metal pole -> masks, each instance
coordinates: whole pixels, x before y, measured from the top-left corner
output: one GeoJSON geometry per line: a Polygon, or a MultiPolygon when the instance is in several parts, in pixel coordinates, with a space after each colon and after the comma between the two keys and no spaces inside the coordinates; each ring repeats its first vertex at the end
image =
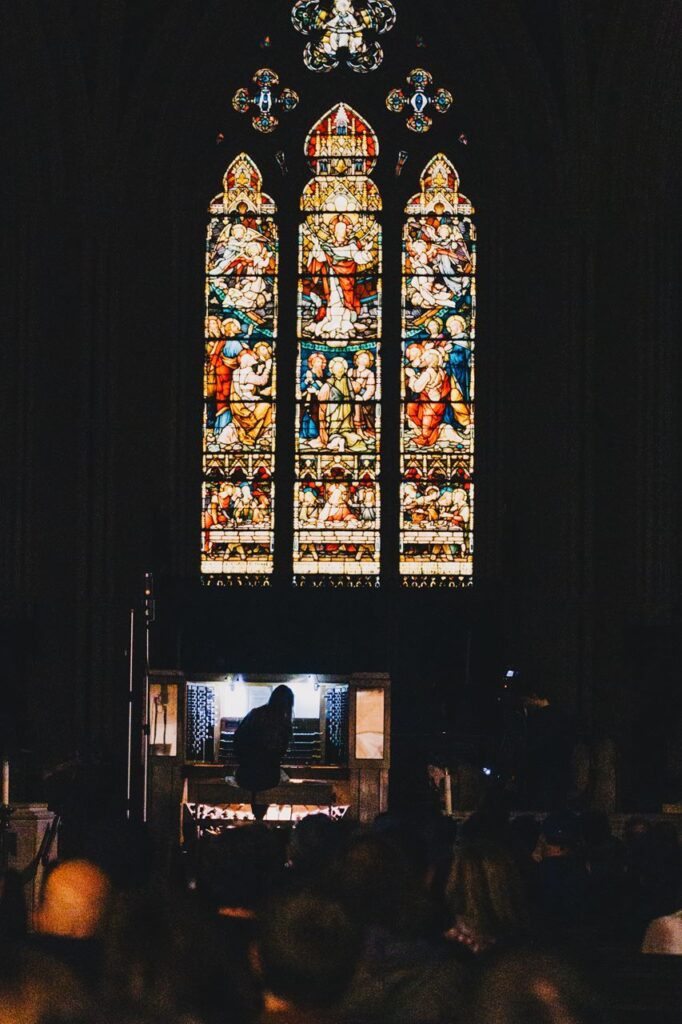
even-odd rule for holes
{"type": "Polygon", "coordinates": [[[150,632],[149,623],[146,618],[145,625],[145,664],[143,694],[142,729],[143,755],[143,796],[142,819],[146,824],[148,816],[148,780],[149,758],[150,722],[149,709],[149,665],[150,643],[150,632]]]}
{"type": "Polygon", "coordinates": [[[149,695],[150,644],[151,625],[155,617],[154,584],[153,574],[149,571],[145,573],[144,586],[145,651],[145,664],[143,694],[142,727],[143,753],[143,795],[142,818],[145,824],[148,818],[148,802],[149,782],[148,778],[149,764],[150,720],[149,695]]]}
{"type": "Polygon", "coordinates": [[[128,651],[129,667],[129,674],[128,681],[129,685],[128,698],[128,743],[127,766],[127,787],[126,816],[129,820],[131,816],[132,780],[133,768],[132,764],[133,750],[133,714],[134,692],[134,643],[135,613],[134,609],[130,609],[129,624],[129,647],[128,651]]]}

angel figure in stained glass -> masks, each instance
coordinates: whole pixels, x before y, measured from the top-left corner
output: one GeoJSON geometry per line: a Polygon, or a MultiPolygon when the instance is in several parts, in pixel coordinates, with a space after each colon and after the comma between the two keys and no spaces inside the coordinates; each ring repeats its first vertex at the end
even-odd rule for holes
{"type": "Polygon", "coordinates": [[[323,24],[325,31],[319,45],[329,54],[334,54],[342,48],[348,49],[351,56],[357,54],[363,45],[363,36],[364,26],[354,11],[352,0],[335,0],[332,16],[323,24]]]}
{"type": "Polygon", "coordinates": [[[228,225],[219,237],[209,263],[208,275],[211,280],[211,292],[219,301],[223,308],[247,311],[264,309],[272,299],[272,286],[267,276],[275,271],[274,258],[269,240],[255,228],[242,223],[228,225]]]}
{"type": "Polygon", "coordinates": [[[372,246],[362,239],[365,221],[352,214],[337,214],[322,225],[311,241],[313,245],[306,265],[310,276],[307,292],[316,309],[314,321],[307,326],[307,332],[317,338],[331,341],[349,338],[366,331],[367,327],[361,320],[366,289],[358,272],[372,264],[374,257],[372,246]]]}

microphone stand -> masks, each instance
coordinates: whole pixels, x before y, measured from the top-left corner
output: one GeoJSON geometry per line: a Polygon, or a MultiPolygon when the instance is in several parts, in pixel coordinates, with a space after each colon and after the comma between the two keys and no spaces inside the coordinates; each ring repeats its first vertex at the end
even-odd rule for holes
{"type": "Polygon", "coordinates": [[[4,875],[8,868],[9,864],[9,858],[16,855],[16,833],[11,831],[11,819],[14,808],[7,804],[2,804],[0,807],[0,873],[4,875]]]}

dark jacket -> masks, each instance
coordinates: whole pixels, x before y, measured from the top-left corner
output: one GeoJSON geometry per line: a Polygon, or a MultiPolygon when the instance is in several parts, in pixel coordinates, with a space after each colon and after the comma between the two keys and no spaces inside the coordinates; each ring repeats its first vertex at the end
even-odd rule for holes
{"type": "Polygon", "coordinates": [[[234,741],[235,756],[239,764],[235,777],[240,786],[253,792],[257,792],[275,787],[279,782],[281,761],[289,745],[292,734],[292,723],[290,718],[268,704],[251,710],[242,721],[236,731],[234,741]]]}

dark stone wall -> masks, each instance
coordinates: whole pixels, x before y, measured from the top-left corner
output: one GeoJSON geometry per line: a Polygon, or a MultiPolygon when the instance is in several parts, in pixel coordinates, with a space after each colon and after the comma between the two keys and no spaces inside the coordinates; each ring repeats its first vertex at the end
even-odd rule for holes
{"type": "MultiPolygon", "coordinates": [[[[121,755],[126,715],[128,610],[139,602],[142,572],[154,570],[158,605],[152,657],[158,666],[213,670],[387,670],[394,676],[399,758],[430,744],[443,725],[462,730],[463,707],[495,683],[507,663],[517,665],[591,735],[614,735],[621,751],[624,801],[647,802],[643,775],[662,778],[666,748],[679,740],[680,572],[679,335],[682,12],[674,0],[500,0],[398,4],[400,23],[386,41],[386,63],[377,74],[313,76],[301,64],[302,39],[288,26],[288,4],[214,0],[8,0],[0,6],[1,132],[10,175],[3,199],[1,302],[4,318],[0,596],[5,731],[36,763],[96,744],[121,755]],[[448,150],[479,213],[477,586],[466,592],[406,592],[388,572],[378,592],[297,592],[290,587],[284,558],[271,591],[204,591],[197,585],[204,211],[234,153],[249,147],[280,207],[283,251],[295,251],[297,196],[307,177],[301,142],[318,115],[341,98],[358,107],[380,134],[384,150],[375,177],[386,199],[386,380],[398,372],[399,286],[397,250],[403,207],[431,153],[448,150]],[[264,64],[273,64],[304,99],[272,140],[256,137],[230,109],[230,94],[264,64]],[[422,63],[455,92],[456,106],[424,139],[409,136],[383,105],[387,90],[422,63]],[[397,150],[405,145],[411,158],[397,185],[393,171],[397,150]],[[283,179],[272,156],[284,148],[291,173],[283,179]],[[274,46],[258,49],[266,31],[274,46]],[[429,48],[414,47],[419,32],[429,48]]],[[[283,263],[280,396],[293,381],[295,262],[283,263]]],[[[282,454],[279,491],[280,553],[286,549],[292,457],[282,454]]],[[[385,439],[387,477],[395,472],[396,424],[388,418],[385,439]]],[[[293,436],[293,417],[281,402],[280,437],[293,436]]],[[[388,509],[385,543],[395,541],[396,509],[388,509]]]]}

